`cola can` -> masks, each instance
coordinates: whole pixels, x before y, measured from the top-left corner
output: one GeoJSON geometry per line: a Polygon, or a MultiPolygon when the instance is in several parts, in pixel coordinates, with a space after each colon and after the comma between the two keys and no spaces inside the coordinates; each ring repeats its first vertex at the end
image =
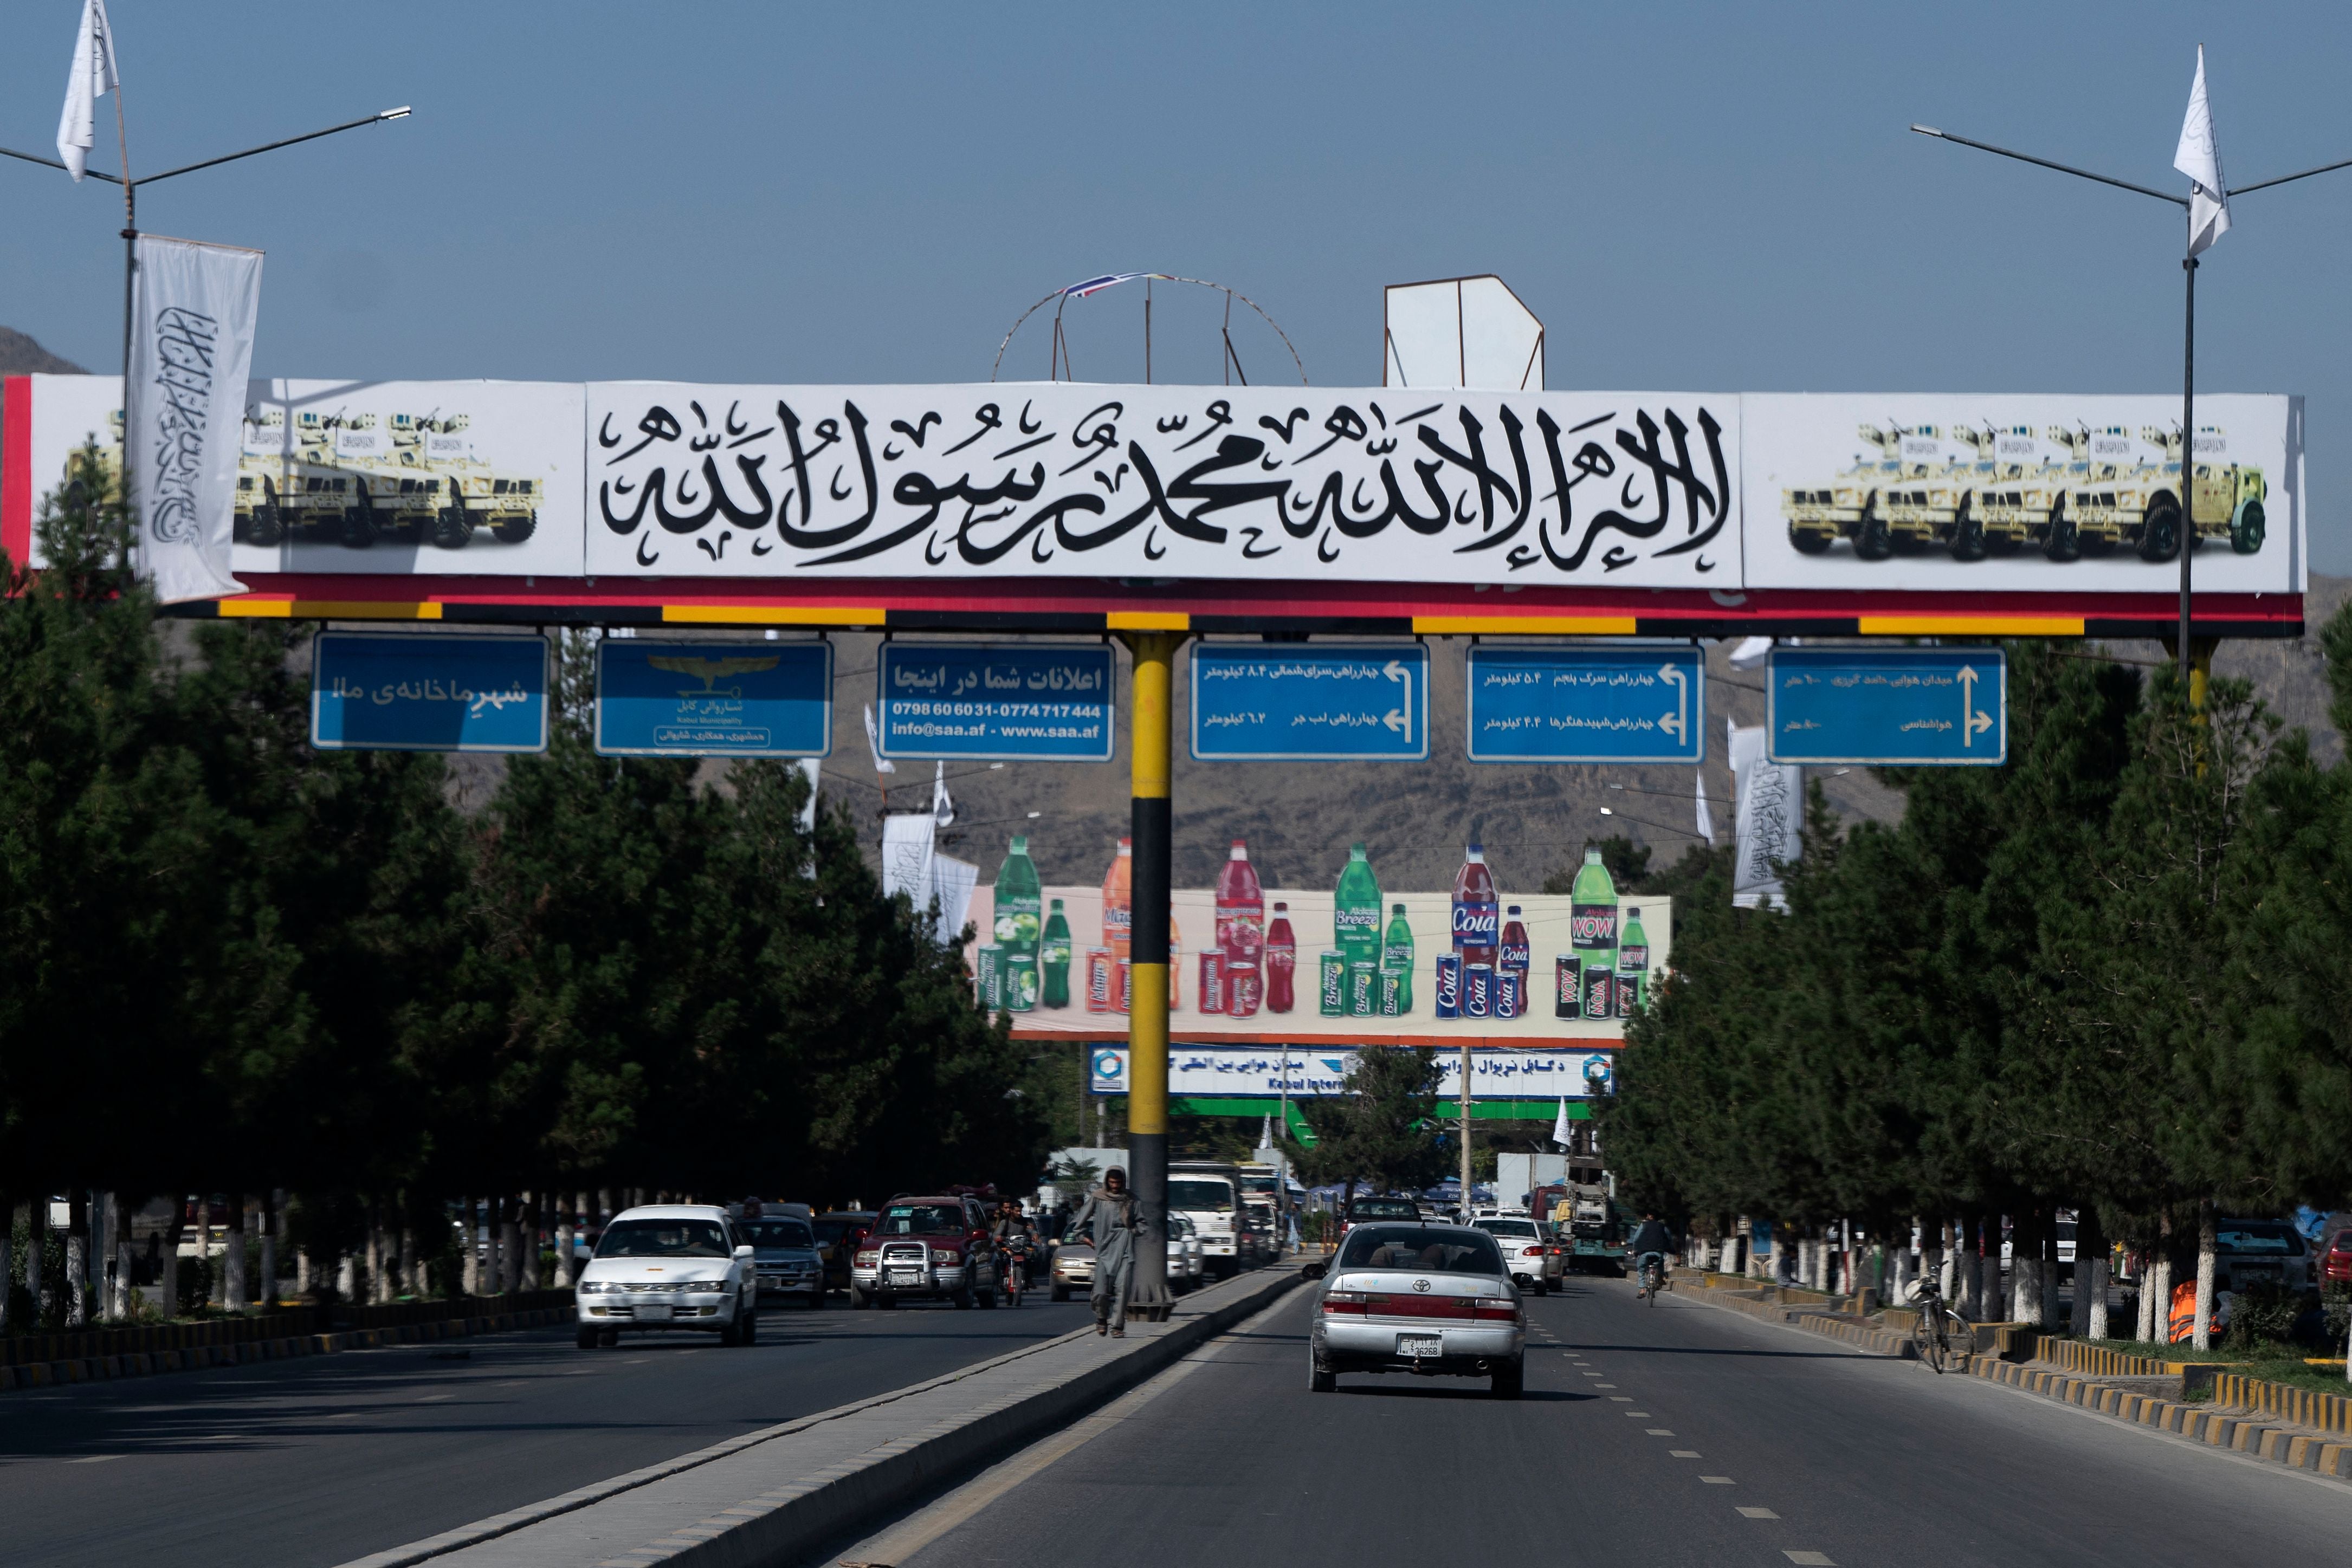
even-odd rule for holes
{"type": "Polygon", "coordinates": [[[1114,974],[1112,952],[1107,948],[1091,948],[1086,952],[1086,1010],[1094,1013],[1108,1013],[1112,1011],[1113,981],[1114,974]]]}
{"type": "Polygon", "coordinates": [[[983,944],[977,948],[976,975],[979,998],[985,1009],[992,1014],[1003,1007],[1003,949],[997,944],[983,944]]]}
{"type": "Polygon", "coordinates": [[[1394,972],[1381,972],[1379,976],[1378,996],[1377,1000],[1379,1016],[1385,1018],[1398,1018],[1403,1016],[1403,977],[1394,972]]]}
{"type": "Polygon", "coordinates": [[[1221,951],[1211,951],[1201,954],[1198,1000],[1199,1010],[1204,1014],[1220,1014],[1226,1011],[1225,975],[1223,969],[1223,956],[1221,951]]]}
{"type": "Polygon", "coordinates": [[[1462,1014],[1466,1017],[1484,1018],[1493,1016],[1495,993],[1495,971],[1491,965],[1484,963],[1466,963],[1463,966],[1462,1014]]]}
{"type": "Polygon", "coordinates": [[[1224,975],[1226,1010],[1232,1016],[1244,1018],[1255,1016],[1264,1000],[1262,971],[1256,967],[1234,968],[1224,975]]]}
{"type": "Polygon", "coordinates": [[[1589,1020],[1606,1019],[1615,1016],[1616,991],[1615,976],[1612,968],[1597,964],[1584,970],[1581,982],[1583,1009],[1582,1016],[1589,1020]]]}
{"type": "Polygon", "coordinates": [[[1461,1017],[1462,960],[1456,954],[1440,954],[1435,958],[1433,998],[1434,1016],[1439,1019],[1454,1019],[1461,1017]]]}
{"type": "Polygon", "coordinates": [[[1326,1017],[1340,1017],[1346,1014],[1347,959],[1342,952],[1326,951],[1321,954],[1318,992],[1319,1014],[1326,1017]]]}
{"type": "Polygon", "coordinates": [[[1495,978],[1495,1017],[1501,1019],[1516,1019],[1526,1014],[1526,977],[1524,972],[1517,969],[1499,970],[1495,978]]]}
{"type": "Polygon", "coordinates": [[[1348,977],[1349,1014],[1355,1017],[1375,1016],[1377,1008],[1377,971],[1373,966],[1367,964],[1352,964],[1349,968],[1348,977]]]}
{"type": "Polygon", "coordinates": [[[1582,1004],[1580,988],[1580,961],[1574,954],[1561,954],[1556,957],[1556,981],[1555,1019],[1577,1019],[1582,1017],[1582,1004]]]}

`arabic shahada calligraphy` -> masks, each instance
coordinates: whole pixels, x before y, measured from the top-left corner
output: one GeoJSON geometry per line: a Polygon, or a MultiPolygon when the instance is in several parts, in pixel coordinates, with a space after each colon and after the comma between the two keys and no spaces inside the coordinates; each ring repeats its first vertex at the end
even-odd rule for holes
{"type": "Polygon", "coordinates": [[[587,571],[656,575],[1150,575],[1490,582],[1615,580],[1640,586],[1707,586],[1739,575],[1731,472],[1738,448],[1737,402],[1693,394],[1430,393],[1401,389],[1118,388],[1057,385],[799,387],[603,383],[589,387],[591,517],[587,571]]]}

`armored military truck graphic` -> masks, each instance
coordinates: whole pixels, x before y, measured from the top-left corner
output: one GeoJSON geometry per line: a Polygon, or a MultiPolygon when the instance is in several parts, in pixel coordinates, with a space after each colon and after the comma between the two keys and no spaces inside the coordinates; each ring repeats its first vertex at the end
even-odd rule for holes
{"type": "Polygon", "coordinates": [[[1857,456],[1854,465],[1826,489],[1783,489],[1782,501],[1793,547],[1804,554],[1823,554],[1837,537],[1848,537],[1859,559],[1882,560],[1897,552],[1915,553],[1935,543],[1950,544],[1958,527],[1971,469],[1946,455],[1942,428],[1930,424],[1907,427],[1891,423],[1885,427],[1861,425],[1858,434],[1882,455],[1877,460],[1857,456]]]}
{"type": "Polygon", "coordinates": [[[543,494],[542,480],[499,475],[475,457],[463,435],[469,416],[394,413],[380,423],[375,413],[302,410],[295,413],[295,451],[282,457],[251,455],[257,446],[275,453],[282,444],[283,412],[269,409],[247,421],[262,435],[248,438],[248,457],[240,465],[237,513],[241,539],[271,546],[291,538],[331,540],[359,549],[384,539],[456,549],[466,548],[479,527],[505,543],[520,543],[532,536],[543,494]]]}
{"type": "MultiPolygon", "coordinates": [[[[2200,461],[2194,465],[2191,549],[2209,541],[2227,542],[2234,554],[2258,554],[2265,538],[2267,486],[2260,468],[2233,463],[2200,461]]],[[[2166,452],[2163,471],[2178,489],[2183,443],[2179,430],[2146,425],[2139,432],[2141,440],[2166,452]]],[[[2218,454],[2226,452],[2226,434],[2219,425],[2204,425],[2198,432],[2198,445],[2218,454]]]]}
{"type": "Polygon", "coordinates": [[[1987,424],[1981,426],[1954,425],[1952,437],[1976,453],[1950,541],[1953,557],[1961,562],[2016,554],[2030,545],[2039,545],[2049,554],[2053,526],[2063,511],[2065,466],[2041,455],[2028,426],[1987,424]]]}

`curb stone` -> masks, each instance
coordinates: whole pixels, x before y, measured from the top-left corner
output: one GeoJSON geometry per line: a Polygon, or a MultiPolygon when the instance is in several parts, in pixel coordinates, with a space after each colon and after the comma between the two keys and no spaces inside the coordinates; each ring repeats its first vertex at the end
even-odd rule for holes
{"type": "Polygon", "coordinates": [[[572,1309],[564,1307],[426,1322],[387,1328],[342,1331],[165,1351],[128,1353],[0,1367],[0,1391],[47,1388],[131,1376],[197,1370],[523,1330],[572,1320],[572,1309]]]}
{"type": "Polygon", "coordinates": [[[2191,1405],[2084,1378],[2044,1366],[1979,1361],[1969,1369],[1977,1377],[2082,1407],[2105,1416],[2332,1479],[2352,1480],[2352,1442],[2330,1440],[2333,1435],[2300,1430],[2244,1411],[2191,1405]]]}

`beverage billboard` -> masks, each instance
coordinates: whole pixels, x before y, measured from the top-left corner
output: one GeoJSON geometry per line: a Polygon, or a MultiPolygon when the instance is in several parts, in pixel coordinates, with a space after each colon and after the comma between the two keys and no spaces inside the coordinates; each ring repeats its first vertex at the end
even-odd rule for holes
{"type": "MultiPolygon", "coordinates": [[[[1615,1042],[1666,965],[1672,942],[1672,900],[1620,894],[1597,851],[1589,851],[1568,894],[1519,893],[1497,878],[1478,845],[1467,846],[1453,888],[1437,890],[1384,889],[1366,846],[1354,845],[1326,887],[1264,886],[1242,841],[1234,841],[1215,886],[1175,889],[1171,898],[1171,1036],[1205,1045],[1288,1042],[1534,1045],[1615,1042]]],[[[1121,840],[1100,886],[1042,883],[1024,838],[1017,838],[971,906],[975,936],[966,954],[982,1003],[1009,1012],[1018,1039],[1098,1039],[1124,1034],[1132,989],[1130,854],[1121,840]]]]}

